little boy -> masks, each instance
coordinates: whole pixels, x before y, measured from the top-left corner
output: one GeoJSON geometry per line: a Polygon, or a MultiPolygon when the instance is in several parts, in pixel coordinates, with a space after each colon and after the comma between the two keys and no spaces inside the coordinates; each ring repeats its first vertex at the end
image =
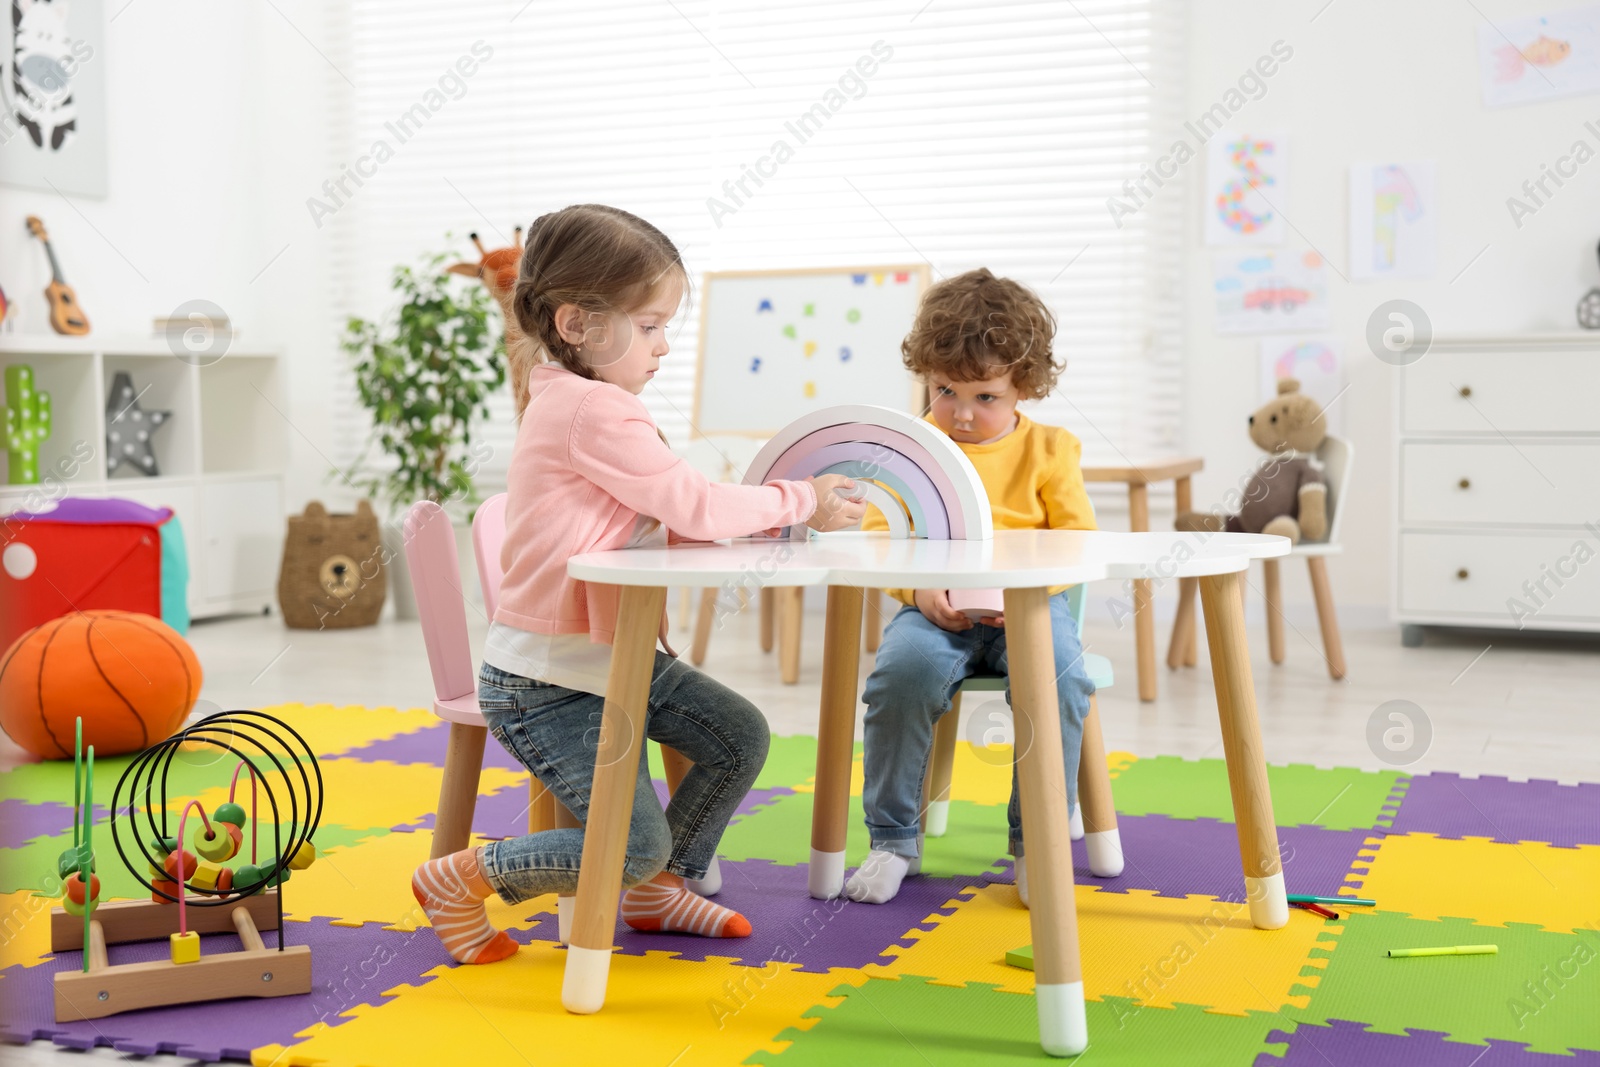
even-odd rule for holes
{"type": "MultiPolygon", "coordinates": [[[[1022,285],[981,268],[940,282],[928,289],[902,350],[904,364],[929,387],[929,420],[950,436],[970,459],[987,489],[995,529],[1093,529],[1095,525],[1080,470],[1081,442],[1065,429],[1038,424],[1016,411],[1017,402],[1048,396],[1062,369],[1053,359],[1054,318],[1036,295],[1022,285]]],[[[845,885],[845,895],[854,901],[885,903],[895,896],[905,875],[918,872],[922,789],[929,762],[934,729],[964,679],[982,668],[1008,675],[1003,615],[975,622],[950,606],[947,590],[890,589],[889,594],[905,605],[887,625],[874,669],[865,686],[865,812],[873,851],[845,885]]],[[[1063,587],[1049,590],[1065,776],[1074,805],[1083,724],[1093,689],[1083,667],[1080,642],[1063,587]]],[[[1014,770],[1008,816],[1019,896],[1028,904],[1019,797],[1014,770]]],[[[887,529],[883,513],[869,506],[863,529],[887,529]]]]}

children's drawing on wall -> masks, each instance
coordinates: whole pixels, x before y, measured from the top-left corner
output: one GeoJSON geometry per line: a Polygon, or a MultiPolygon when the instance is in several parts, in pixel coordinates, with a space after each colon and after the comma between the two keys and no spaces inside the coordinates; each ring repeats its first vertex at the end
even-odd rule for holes
{"type": "Polygon", "coordinates": [[[8,40],[0,51],[0,183],[98,197],[107,196],[107,120],[104,83],[104,17],[100,0],[5,0],[3,21],[8,40]]]}
{"type": "Polygon", "coordinates": [[[1326,266],[1319,254],[1309,250],[1302,252],[1218,252],[1214,262],[1214,293],[1216,309],[1216,332],[1223,334],[1254,333],[1283,333],[1291,331],[1320,331],[1329,328],[1326,266]]]}
{"type": "Polygon", "coordinates": [[[1281,212],[1287,209],[1287,143],[1282,135],[1255,135],[1220,131],[1208,142],[1207,181],[1205,203],[1206,243],[1210,245],[1277,245],[1284,242],[1284,225],[1281,212]]]}
{"type": "Polygon", "coordinates": [[[1482,25],[1477,29],[1482,99],[1486,107],[1510,106],[1600,91],[1600,6],[1591,6],[1567,11],[1482,25]]]}
{"type": "Polygon", "coordinates": [[[1341,395],[1344,389],[1340,343],[1334,335],[1263,336],[1260,343],[1260,401],[1264,403],[1278,395],[1277,381],[1291,377],[1301,383],[1300,391],[1316,400],[1324,409],[1328,432],[1337,435],[1342,432],[1342,414],[1349,398],[1341,395]]]}
{"type": "Polygon", "coordinates": [[[1399,164],[1360,163],[1352,166],[1350,178],[1350,277],[1355,280],[1432,277],[1436,269],[1438,216],[1434,190],[1434,165],[1431,161],[1399,164]]]}

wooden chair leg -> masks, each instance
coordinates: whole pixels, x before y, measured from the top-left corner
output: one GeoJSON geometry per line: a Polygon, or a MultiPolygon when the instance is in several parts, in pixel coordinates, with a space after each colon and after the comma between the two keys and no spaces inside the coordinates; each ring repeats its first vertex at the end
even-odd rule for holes
{"type": "Polygon", "coordinates": [[[759,592],[760,646],[763,653],[771,652],[774,644],[775,614],[775,596],[776,590],[769,586],[763,586],[759,592]]]}
{"type": "Polygon", "coordinates": [[[828,587],[826,621],[808,883],[809,896],[818,899],[837,899],[843,888],[856,711],[860,695],[859,670],[862,591],[857,586],[841,585],[828,587]]]}
{"type": "MultiPolygon", "coordinates": [[[[781,591],[779,632],[780,656],[780,675],[784,684],[798,684],[800,670],[801,642],[803,623],[803,589],[799,587],[788,587],[781,591]]],[[[852,631],[851,638],[853,643],[857,641],[856,633],[852,631]]]]}
{"type": "Polygon", "coordinates": [[[1195,596],[1198,580],[1193,578],[1181,578],[1179,582],[1177,608],[1169,643],[1167,662],[1169,669],[1177,670],[1180,666],[1193,664],[1193,645],[1195,622],[1195,596]]]}
{"type": "Polygon", "coordinates": [[[714,619],[718,590],[714,587],[709,587],[702,590],[693,639],[690,651],[690,662],[697,667],[703,664],[706,655],[714,619]]]}
{"type": "MultiPolygon", "coordinates": [[[[1159,693],[1156,667],[1156,642],[1151,583],[1148,579],[1133,580],[1138,693],[1139,699],[1145,702],[1154,701],[1159,693]]],[[[1130,530],[1137,532],[1148,532],[1149,526],[1148,493],[1146,484],[1129,484],[1130,530]]]]}
{"type": "Polygon", "coordinates": [[[687,586],[681,588],[680,592],[678,629],[683,630],[689,630],[693,620],[693,601],[691,589],[687,586]]]}
{"type": "Polygon", "coordinates": [[[1098,877],[1115,877],[1121,874],[1124,866],[1123,852],[1118,829],[1101,723],[1096,698],[1092,696],[1089,711],[1084,722],[1078,777],[1078,800],[1082,810],[1085,833],[1084,839],[1091,872],[1098,877]]]}
{"type": "Polygon", "coordinates": [[[474,815],[484,750],[488,732],[486,727],[451,722],[430,858],[439,858],[467,848],[470,841],[471,825],[474,815]]]}
{"type": "Polygon", "coordinates": [[[553,795],[536,776],[530,774],[529,787],[528,833],[533,834],[555,828],[556,824],[555,808],[559,806],[553,795]]]}
{"type": "Polygon", "coordinates": [[[924,780],[921,824],[924,835],[930,837],[942,837],[948,829],[949,804],[955,749],[958,738],[962,694],[958,691],[952,699],[951,709],[936,724],[928,771],[924,780]]]}
{"type": "Polygon", "coordinates": [[[1285,635],[1280,580],[1280,567],[1278,559],[1264,559],[1263,563],[1269,654],[1272,664],[1282,664],[1285,657],[1285,635]]]}
{"type": "Polygon", "coordinates": [[[885,616],[882,605],[883,598],[882,591],[878,589],[869,589],[865,591],[864,614],[864,649],[870,653],[876,653],[880,647],[882,634],[885,624],[885,616]]]}
{"type": "Polygon", "coordinates": [[[660,749],[669,794],[676,793],[679,785],[689,769],[693,766],[692,761],[676,750],[663,744],[660,749]]]}
{"type": "Polygon", "coordinates": [[[1327,574],[1325,557],[1309,556],[1307,560],[1318,613],[1319,623],[1330,675],[1335,680],[1343,679],[1346,674],[1346,666],[1331,588],[1327,574]]]}

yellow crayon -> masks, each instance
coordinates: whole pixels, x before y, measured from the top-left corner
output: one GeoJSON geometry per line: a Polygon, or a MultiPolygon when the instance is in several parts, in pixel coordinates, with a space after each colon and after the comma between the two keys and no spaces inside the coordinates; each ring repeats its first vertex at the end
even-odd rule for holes
{"type": "Polygon", "coordinates": [[[1482,954],[1498,954],[1498,945],[1471,945],[1463,946],[1388,950],[1387,955],[1392,958],[1438,956],[1482,954]]]}

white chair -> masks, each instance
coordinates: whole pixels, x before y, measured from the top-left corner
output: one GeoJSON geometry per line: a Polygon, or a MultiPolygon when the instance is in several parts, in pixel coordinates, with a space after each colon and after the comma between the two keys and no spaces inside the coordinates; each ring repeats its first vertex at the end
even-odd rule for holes
{"type": "MultiPolygon", "coordinates": [[[[1289,558],[1304,558],[1307,562],[1329,674],[1334,680],[1345,678],[1346,665],[1325,558],[1342,553],[1340,538],[1344,499],[1347,492],[1353,448],[1346,439],[1328,435],[1315,454],[1322,465],[1327,491],[1329,529],[1326,541],[1296,544],[1289,554],[1289,558]]],[[[1195,578],[1180,581],[1178,611],[1174,622],[1168,656],[1168,667],[1193,666],[1196,660],[1195,578]]],[[[1270,657],[1273,664],[1281,664],[1285,657],[1284,621],[1281,596],[1279,559],[1264,559],[1263,563],[1270,657]]]]}

